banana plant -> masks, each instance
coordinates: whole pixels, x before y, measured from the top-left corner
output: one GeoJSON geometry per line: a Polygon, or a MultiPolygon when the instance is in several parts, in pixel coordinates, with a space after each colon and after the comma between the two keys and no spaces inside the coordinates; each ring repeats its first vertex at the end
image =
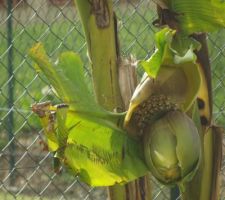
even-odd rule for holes
{"type": "MultiPolygon", "coordinates": [[[[225,3],[217,0],[200,0],[196,1],[180,0],[155,0],[158,6],[159,19],[153,23],[163,29],[155,34],[156,51],[149,59],[140,63],[146,71],[133,94],[127,111],[118,113],[112,110],[123,110],[123,103],[121,97],[118,80],[118,68],[121,64],[116,27],[116,17],[112,10],[112,2],[103,0],[97,1],[93,0],[87,1],[76,0],[77,5],[82,21],[87,41],[90,63],[92,67],[94,95],[88,89],[84,74],[82,61],[76,53],[68,52],[61,54],[56,62],[51,61],[40,43],[36,44],[29,53],[39,71],[43,72],[48,79],[62,103],[58,105],[53,105],[49,102],[33,104],[32,108],[41,120],[49,149],[54,155],[55,160],[63,165],[73,174],[79,176],[81,180],[92,186],[111,186],[117,184],[123,185],[138,178],[145,176],[150,172],[162,184],[173,187],[178,185],[183,199],[209,200],[219,198],[219,177],[222,143],[221,129],[212,124],[212,102],[210,69],[204,32],[215,30],[225,26],[225,15],[220,13],[225,7],[225,3]]],[[[140,188],[139,194],[124,194],[124,187],[111,188],[111,199],[151,199],[149,195],[143,195],[140,188]]],[[[142,189],[147,192],[149,187],[142,189]]]]}

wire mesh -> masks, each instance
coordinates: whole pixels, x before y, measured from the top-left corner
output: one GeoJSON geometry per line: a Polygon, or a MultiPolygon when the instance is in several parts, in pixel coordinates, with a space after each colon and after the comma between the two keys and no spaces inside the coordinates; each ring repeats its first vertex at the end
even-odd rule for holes
{"type": "MultiPolygon", "coordinates": [[[[0,199],[47,199],[107,199],[107,194],[105,188],[92,188],[79,181],[77,177],[73,177],[66,173],[60,175],[56,175],[53,170],[51,165],[52,155],[43,150],[42,139],[42,131],[38,120],[32,113],[30,109],[30,105],[35,102],[50,100],[54,102],[58,101],[52,93],[45,78],[37,74],[30,60],[27,55],[28,50],[35,42],[40,41],[44,44],[50,57],[55,58],[61,51],[70,50],[79,52],[84,62],[87,63],[86,48],[85,40],[73,1],[67,0],[9,0],[7,1],[0,1],[0,72],[1,76],[0,81],[0,199]]],[[[143,59],[150,56],[153,51],[154,45],[153,37],[155,30],[151,23],[155,17],[155,9],[154,5],[151,1],[141,0],[131,1],[122,3],[118,1],[114,1],[114,6],[118,19],[118,25],[121,51],[124,56],[134,55],[138,59],[143,59]]],[[[222,64],[225,64],[225,29],[208,36],[208,40],[210,57],[212,65],[214,104],[214,118],[216,123],[223,126],[225,121],[225,102],[224,98],[225,78],[225,69],[222,64]]],[[[169,189],[164,187],[153,179],[154,191],[153,195],[155,200],[166,199],[170,199],[169,193],[169,189]]],[[[225,164],[223,160],[223,165],[221,173],[222,179],[222,186],[221,199],[225,199],[225,164]]],[[[87,76],[89,73],[87,66],[87,76]]]]}

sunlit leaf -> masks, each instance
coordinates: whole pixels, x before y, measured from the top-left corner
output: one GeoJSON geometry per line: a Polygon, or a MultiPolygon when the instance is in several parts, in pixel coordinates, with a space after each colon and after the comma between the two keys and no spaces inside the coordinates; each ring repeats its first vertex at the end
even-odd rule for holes
{"type": "Polygon", "coordinates": [[[142,154],[141,143],[130,138],[122,132],[105,127],[87,120],[81,120],[74,112],[69,112],[67,116],[67,121],[66,125],[69,129],[69,133],[65,153],[66,164],[69,168],[78,173],[80,178],[87,183],[94,186],[103,186],[112,185],[116,183],[125,183],[146,174],[148,170],[143,161],[142,154]]]}

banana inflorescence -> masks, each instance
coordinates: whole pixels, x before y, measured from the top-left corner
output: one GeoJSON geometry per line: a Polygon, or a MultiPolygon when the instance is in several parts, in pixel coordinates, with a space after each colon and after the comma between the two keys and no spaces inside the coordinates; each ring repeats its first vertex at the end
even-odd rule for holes
{"type": "MultiPolygon", "coordinates": [[[[124,123],[130,133],[131,127],[130,122],[132,125],[132,129],[136,131],[131,135],[143,138],[145,161],[150,170],[159,181],[165,184],[172,184],[179,183],[183,181],[187,181],[191,179],[195,173],[197,168],[198,168],[201,157],[201,150],[200,139],[197,128],[192,120],[182,111],[180,106],[168,96],[162,93],[159,93],[160,89],[159,85],[155,86],[155,81],[151,81],[152,85],[148,83],[148,88],[151,95],[147,98],[144,97],[142,103],[140,97],[133,97],[133,99],[139,99],[137,104],[134,100],[129,107],[133,109],[128,110],[129,120],[124,123]],[[134,101],[135,107],[132,104],[134,101]]],[[[147,88],[140,86],[136,89],[143,88],[147,91],[147,88]]],[[[142,94],[142,92],[137,92],[133,94],[142,94]]]]}
{"type": "MultiPolygon", "coordinates": [[[[201,135],[195,123],[192,118],[195,108],[195,104],[201,81],[199,73],[199,67],[195,61],[196,58],[191,47],[184,56],[179,58],[179,62],[176,62],[176,58],[180,56],[176,55],[175,51],[165,41],[164,51],[167,54],[162,56],[162,60],[159,65],[159,69],[155,77],[148,76],[147,73],[144,74],[142,80],[135,90],[130,102],[129,108],[124,122],[124,126],[128,133],[136,138],[139,138],[143,143],[143,149],[146,163],[149,169],[156,178],[161,182],[168,185],[178,184],[182,186],[184,182],[190,181],[198,169],[202,154],[201,143],[200,139],[201,135]]],[[[152,64],[151,59],[148,63],[152,64]]]]}

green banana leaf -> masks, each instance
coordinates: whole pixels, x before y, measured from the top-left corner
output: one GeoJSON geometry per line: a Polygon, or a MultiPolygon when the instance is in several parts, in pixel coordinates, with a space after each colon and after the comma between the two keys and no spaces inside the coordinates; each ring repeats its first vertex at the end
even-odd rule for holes
{"type": "Polygon", "coordinates": [[[142,150],[141,142],[133,139],[128,136],[125,131],[118,126],[119,122],[123,119],[124,114],[117,114],[106,111],[99,106],[89,92],[85,82],[83,68],[83,64],[77,54],[70,52],[63,53],[60,57],[58,62],[54,64],[50,60],[46,54],[42,45],[37,43],[30,51],[30,55],[37,64],[39,68],[46,76],[59,96],[65,104],[61,104],[53,107],[49,102],[45,103],[41,103],[33,105],[33,111],[38,114],[42,123],[47,140],[47,143],[50,151],[54,152],[55,157],[74,174],[78,174],[81,180],[93,186],[107,186],[119,183],[123,184],[135,179],[146,174],[148,170],[144,162],[142,150]]]}
{"type": "Polygon", "coordinates": [[[178,21],[180,31],[188,35],[189,35],[196,32],[212,32],[225,27],[225,1],[223,0],[169,0],[167,1],[163,0],[154,0],[157,4],[163,8],[166,8],[173,12],[174,12],[175,16],[178,21]]]}
{"type": "Polygon", "coordinates": [[[93,186],[105,186],[112,185],[116,183],[126,183],[146,174],[148,170],[143,161],[141,144],[131,139],[124,134],[115,130],[105,127],[93,122],[85,120],[81,120],[72,113],[69,112],[67,118],[68,118],[66,127],[75,127],[70,129],[67,141],[67,145],[65,152],[66,165],[74,171],[78,173],[81,180],[93,186]]]}

